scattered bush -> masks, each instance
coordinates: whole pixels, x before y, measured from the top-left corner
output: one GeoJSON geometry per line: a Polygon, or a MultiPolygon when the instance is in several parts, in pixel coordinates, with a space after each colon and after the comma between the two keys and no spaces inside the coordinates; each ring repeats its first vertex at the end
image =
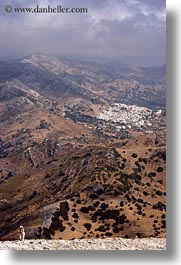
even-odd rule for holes
{"type": "Polygon", "coordinates": [[[141,238],[141,232],[140,234],[139,232],[135,234],[138,238],[141,238]]]}
{"type": "Polygon", "coordinates": [[[162,224],[161,228],[166,228],[166,220],[162,220],[161,222],[162,224]]]}
{"type": "Polygon", "coordinates": [[[159,172],[163,172],[163,167],[159,166],[161,167],[158,167],[156,171],[159,172]]]}
{"type": "Polygon", "coordinates": [[[94,207],[90,205],[91,206],[88,206],[89,211],[95,211],[95,208],[94,207]]]}
{"type": "Polygon", "coordinates": [[[99,206],[103,209],[101,210],[106,210],[109,206],[109,204],[103,203],[99,206]]]}
{"type": "Polygon", "coordinates": [[[164,160],[165,162],[166,160],[166,151],[160,152],[162,151],[160,151],[156,153],[156,156],[164,160]]]}
{"type": "Polygon", "coordinates": [[[139,157],[138,160],[139,162],[143,162],[143,158],[141,157],[139,157]]]}
{"type": "Polygon", "coordinates": [[[77,200],[76,201],[77,204],[81,204],[81,200],[79,199],[77,200]]]}
{"type": "Polygon", "coordinates": [[[113,234],[111,232],[107,232],[106,231],[105,236],[111,237],[113,234]]]}
{"type": "Polygon", "coordinates": [[[93,199],[98,199],[100,197],[96,194],[93,193],[89,195],[89,198],[95,200],[93,199]]]}
{"type": "Polygon", "coordinates": [[[51,238],[50,232],[49,229],[48,229],[45,227],[43,227],[43,235],[45,238],[50,240],[51,238]]]}
{"type": "Polygon", "coordinates": [[[47,129],[51,126],[50,122],[49,125],[45,120],[41,120],[40,122],[39,129],[47,129]]]}
{"type": "Polygon", "coordinates": [[[117,226],[114,226],[113,231],[115,233],[119,233],[120,230],[119,229],[117,226]]]}
{"type": "MultiPolygon", "coordinates": [[[[122,200],[120,203],[121,208],[122,207],[124,206],[124,202],[122,200]]],[[[129,195],[128,194],[128,196],[129,196],[129,195]]]]}
{"type": "Polygon", "coordinates": [[[82,207],[81,206],[80,211],[84,213],[89,213],[89,208],[87,207],[82,207]]]}
{"type": "Polygon", "coordinates": [[[143,203],[143,200],[139,198],[137,201],[139,202],[137,203],[143,203]]]}
{"type": "Polygon", "coordinates": [[[79,219],[79,215],[76,213],[75,212],[72,216],[73,218],[78,219],[79,219]]]}
{"type": "Polygon", "coordinates": [[[165,219],[166,217],[165,213],[164,215],[163,213],[161,216],[162,219],[165,219]]]}
{"type": "Polygon", "coordinates": [[[163,184],[163,181],[161,180],[156,181],[161,184],[163,184]]]}
{"type": "Polygon", "coordinates": [[[69,202],[64,201],[66,202],[61,202],[60,205],[60,216],[62,216],[64,220],[68,220],[68,212],[70,209],[68,203],[69,202]]]}
{"type": "Polygon", "coordinates": [[[144,191],[143,190],[143,195],[146,196],[148,196],[148,192],[144,191]]]}
{"type": "Polygon", "coordinates": [[[135,173],[133,173],[128,176],[132,179],[134,179],[134,180],[138,185],[142,185],[141,184],[142,177],[139,175],[135,173]]]}
{"type": "Polygon", "coordinates": [[[123,164],[122,162],[121,167],[121,169],[124,169],[126,167],[124,162],[123,164]]]}
{"type": "Polygon", "coordinates": [[[156,176],[156,173],[154,172],[149,172],[148,175],[149,178],[152,178],[156,176]]]}
{"type": "Polygon", "coordinates": [[[147,158],[143,158],[143,161],[146,165],[148,161],[147,158]]]}
{"type": "Polygon", "coordinates": [[[104,225],[102,225],[98,227],[98,231],[103,232],[107,231],[106,230],[106,227],[105,229],[104,225]]]}
{"type": "Polygon", "coordinates": [[[162,211],[165,210],[166,210],[166,205],[161,202],[157,202],[159,203],[154,204],[152,208],[158,210],[162,211]]]}
{"type": "Polygon", "coordinates": [[[142,215],[142,211],[140,209],[137,213],[138,215],[142,215]]]}
{"type": "Polygon", "coordinates": [[[97,208],[99,206],[100,202],[98,201],[97,201],[92,205],[97,208]]]}
{"type": "Polygon", "coordinates": [[[135,165],[139,168],[141,167],[140,163],[137,161],[135,161],[135,165]]]}
{"type": "Polygon", "coordinates": [[[139,191],[139,188],[137,187],[134,188],[135,191],[139,191]]]}
{"type": "Polygon", "coordinates": [[[90,223],[85,223],[83,224],[84,226],[87,230],[87,231],[91,231],[90,230],[92,226],[90,223]]]}
{"type": "Polygon", "coordinates": [[[161,191],[157,190],[156,193],[156,195],[161,196],[162,196],[163,193],[161,191]]]}

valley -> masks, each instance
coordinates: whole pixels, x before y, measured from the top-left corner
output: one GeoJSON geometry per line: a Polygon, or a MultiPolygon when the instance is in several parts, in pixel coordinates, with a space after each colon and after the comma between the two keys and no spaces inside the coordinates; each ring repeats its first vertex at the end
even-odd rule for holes
{"type": "Polygon", "coordinates": [[[116,237],[130,238],[161,237],[166,237],[166,127],[165,84],[165,66],[156,67],[151,69],[114,62],[101,64],[64,58],[55,57],[39,54],[35,54],[26,58],[7,62],[0,62],[0,240],[16,240],[19,225],[24,225],[28,239],[78,239],[116,237]]]}

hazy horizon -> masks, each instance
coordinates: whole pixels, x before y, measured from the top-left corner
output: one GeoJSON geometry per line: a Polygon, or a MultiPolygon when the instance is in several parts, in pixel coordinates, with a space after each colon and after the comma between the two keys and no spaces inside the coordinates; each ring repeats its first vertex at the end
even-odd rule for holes
{"type": "Polygon", "coordinates": [[[34,55],[44,55],[61,59],[70,60],[80,62],[87,63],[104,64],[113,62],[115,63],[119,63],[125,65],[134,65],[140,67],[146,68],[153,67],[157,67],[166,66],[166,63],[160,64],[147,65],[143,64],[141,65],[140,63],[139,65],[131,62],[122,61],[120,57],[120,59],[118,58],[109,58],[91,57],[90,58],[85,56],[84,57],[78,56],[74,56],[53,54],[40,52],[36,52],[34,53],[29,54],[22,56],[16,56],[4,57],[0,57],[0,61],[10,62],[22,60],[26,58],[30,57],[34,55]]]}

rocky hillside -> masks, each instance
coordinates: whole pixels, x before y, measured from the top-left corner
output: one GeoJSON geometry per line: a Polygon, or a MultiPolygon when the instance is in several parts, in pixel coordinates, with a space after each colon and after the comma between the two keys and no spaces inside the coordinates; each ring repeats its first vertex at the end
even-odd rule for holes
{"type": "MultiPolygon", "coordinates": [[[[142,152],[141,150],[136,153],[132,153],[132,150],[127,150],[120,148],[118,152],[115,148],[92,146],[84,148],[77,148],[73,150],[66,149],[59,154],[56,158],[49,160],[48,155],[41,160],[41,156],[37,158],[36,153],[39,147],[35,146],[31,152],[31,156],[25,153],[23,159],[25,164],[21,166],[21,171],[17,172],[6,172],[6,177],[2,178],[1,191],[1,212],[3,214],[0,220],[2,229],[1,234],[2,240],[8,237],[14,238],[17,232],[16,229],[20,223],[27,227],[27,233],[28,237],[39,237],[60,239],[65,239],[94,237],[98,238],[108,236],[135,237],[136,234],[139,237],[157,237],[165,235],[166,222],[165,181],[165,151],[159,150],[142,152]],[[26,171],[28,163],[30,168],[26,171]],[[2,200],[4,196],[7,200],[2,200]]],[[[13,161],[14,165],[22,160],[20,153],[19,159],[13,161]]],[[[40,149],[37,154],[40,155],[40,149]]]]}
{"type": "MultiPolygon", "coordinates": [[[[123,238],[162,237],[166,236],[166,189],[165,178],[166,174],[165,99],[165,85],[159,81],[154,84],[141,84],[136,79],[123,79],[119,74],[119,70],[125,77],[126,71],[147,75],[145,70],[131,66],[124,69],[117,67],[77,61],[41,55],[34,55],[27,58],[6,63],[0,62],[0,228],[0,240],[16,239],[19,225],[24,225],[27,238],[57,239],[123,237],[123,238]],[[143,107],[149,105],[150,109],[143,107]]],[[[164,75],[162,71],[158,80],[164,75]]]]}
{"type": "Polygon", "coordinates": [[[46,95],[67,100],[71,98],[81,98],[95,103],[99,103],[103,100],[107,102],[117,102],[129,104],[135,103],[140,105],[154,108],[165,107],[165,80],[166,70],[165,66],[154,67],[150,68],[143,68],[133,65],[128,65],[115,61],[102,64],[79,61],[73,59],[57,58],[50,56],[39,54],[35,54],[31,56],[20,60],[18,60],[6,63],[4,62],[0,62],[0,81],[2,85],[7,81],[14,79],[17,79],[25,85],[34,90],[42,95],[46,95]]]}

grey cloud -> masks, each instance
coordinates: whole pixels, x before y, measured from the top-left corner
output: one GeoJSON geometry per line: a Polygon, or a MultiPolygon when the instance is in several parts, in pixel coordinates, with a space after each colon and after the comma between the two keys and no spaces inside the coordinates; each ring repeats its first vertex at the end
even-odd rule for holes
{"type": "MultiPolygon", "coordinates": [[[[23,56],[37,52],[52,54],[78,56],[90,58],[97,57],[108,59],[119,59],[126,62],[144,65],[153,65],[165,63],[165,22],[164,18],[165,10],[165,1],[131,0],[73,0],[62,0],[61,5],[67,7],[88,7],[88,14],[66,14],[62,15],[58,14],[4,14],[0,14],[0,24],[1,22],[0,33],[1,38],[0,47],[0,57],[17,56],[23,56]]],[[[61,3],[58,1],[13,1],[11,0],[7,2],[15,7],[28,6],[33,7],[37,5],[45,7],[49,3],[52,7],[61,3]]],[[[2,6],[8,1],[2,0],[0,4],[2,10],[2,6]]]]}

